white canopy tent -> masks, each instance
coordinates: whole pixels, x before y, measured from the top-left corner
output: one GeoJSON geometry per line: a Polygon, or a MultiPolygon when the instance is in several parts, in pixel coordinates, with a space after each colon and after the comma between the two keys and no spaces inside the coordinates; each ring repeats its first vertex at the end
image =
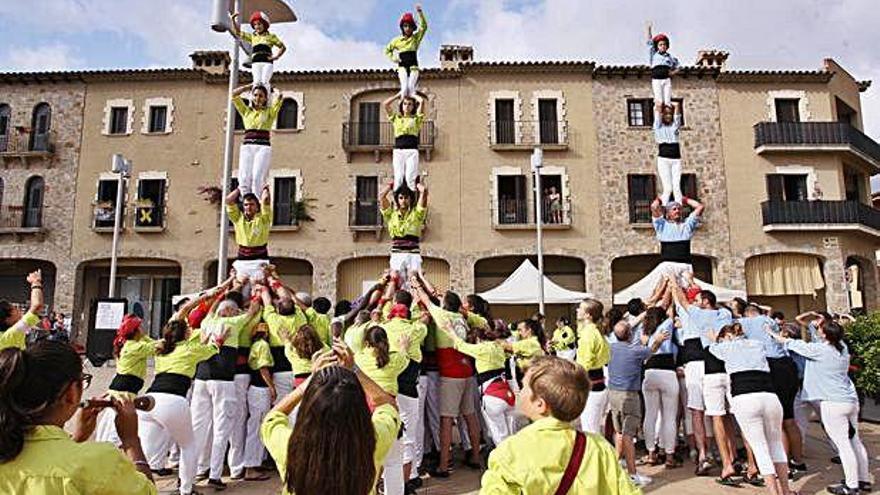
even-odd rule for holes
{"type": "MultiPolygon", "coordinates": [[[[621,290],[614,294],[612,302],[616,305],[623,305],[633,298],[648,299],[652,294],[658,283],[662,278],[666,272],[665,266],[661,263],[642,279],[634,284],[621,290]]],[[[715,286],[701,280],[694,278],[694,282],[704,290],[708,290],[714,293],[718,301],[729,301],[737,297],[746,298],[746,292],[741,290],[736,290],[715,286]]]]}
{"type": "MultiPolygon", "coordinates": [[[[496,287],[479,295],[491,304],[538,304],[538,287],[541,275],[537,268],[526,258],[521,265],[502,283],[496,287]]],[[[544,275],[544,292],[545,304],[574,304],[593,296],[588,293],[569,290],[560,286],[544,275]]]]}

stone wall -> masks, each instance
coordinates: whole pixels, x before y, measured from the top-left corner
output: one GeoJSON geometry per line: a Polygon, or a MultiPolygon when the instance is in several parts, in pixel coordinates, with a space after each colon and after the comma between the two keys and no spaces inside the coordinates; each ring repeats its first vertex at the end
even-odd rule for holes
{"type": "Polygon", "coordinates": [[[40,84],[0,85],[0,103],[8,104],[11,108],[10,137],[17,135],[16,126],[32,127],[32,110],[41,102],[49,103],[51,110],[51,131],[53,135],[54,152],[49,158],[28,158],[25,162],[18,158],[5,158],[0,173],[4,183],[3,205],[23,205],[25,200],[25,185],[30,177],[41,176],[45,183],[42,219],[44,235],[0,234],[0,259],[33,259],[53,263],[56,269],[55,294],[52,309],[69,314],[73,310],[75,267],[70,258],[72,231],[72,213],[81,140],[82,120],[86,85],[79,83],[38,83],[40,84]]]}
{"type": "MultiPolygon", "coordinates": [[[[601,251],[587,261],[593,269],[586,288],[609,303],[612,291],[611,262],[622,256],[659,253],[659,246],[649,225],[632,225],[629,221],[628,190],[627,174],[656,174],[657,147],[651,128],[628,126],[627,98],[651,98],[651,81],[647,78],[600,77],[593,80],[593,94],[598,152],[599,183],[595,186],[600,190],[602,210],[596,235],[601,239],[601,251]]],[[[684,126],[681,131],[682,155],[682,174],[695,173],[697,177],[698,199],[706,205],[703,223],[693,241],[693,253],[714,259],[714,283],[722,286],[733,285],[734,270],[730,262],[727,205],[727,186],[725,181],[719,106],[716,87],[713,79],[677,78],[673,82],[673,98],[684,98],[684,126]]]]}

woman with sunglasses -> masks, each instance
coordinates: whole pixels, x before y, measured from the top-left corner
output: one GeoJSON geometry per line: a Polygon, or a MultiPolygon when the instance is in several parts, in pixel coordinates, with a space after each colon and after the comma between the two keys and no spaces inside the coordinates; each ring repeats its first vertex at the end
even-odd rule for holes
{"type": "Polygon", "coordinates": [[[83,391],[91,381],[91,376],[83,373],[81,359],[69,344],[41,339],[26,350],[11,348],[0,351],[0,421],[0,493],[48,493],[126,494],[157,494],[138,436],[138,419],[133,403],[127,400],[112,400],[117,414],[116,428],[122,443],[121,450],[109,443],[87,441],[95,429],[98,407],[87,406],[74,418],[72,435],[64,431],[64,426],[81,406],[83,391]]]}

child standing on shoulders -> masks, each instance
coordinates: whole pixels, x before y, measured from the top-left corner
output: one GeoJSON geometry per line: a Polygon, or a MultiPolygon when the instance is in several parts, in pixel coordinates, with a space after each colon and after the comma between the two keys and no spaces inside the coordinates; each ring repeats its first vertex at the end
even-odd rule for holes
{"type": "Polygon", "coordinates": [[[418,275],[422,278],[422,259],[420,253],[420,240],[427,216],[427,208],[428,192],[423,182],[416,185],[419,194],[418,203],[413,207],[415,200],[415,195],[412,190],[402,187],[393,193],[393,207],[387,196],[392,193],[392,183],[379,192],[380,211],[389,234],[392,239],[390,262],[391,275],[397,286],[406,289],[411,276],[418,275]]]}
{"type": "Polygon", "coordinates": [[[680,109],[677,103],[671,106],[655,103],[653,131],[658,148],[657,168],[662,187],[660,198],[663,206],[667,205],[672,197],[678,203],[683,202],[683,195],[681,189],[681,153],[679,139],[679,135],[682,121],[680,109]]]}
{"type": "Polygon", "coordinates": [[[680,66],[678,60],[668,52],[670,42],[669,37],[665,34],[661,33],[654,36],[652,33],[652,23],[647,23],[647,43],[649,47],[649,65],[651,69],[653,95],[655,104],[671,105],[672,90],[670,78],[678,72],[680,66]]]}
{"type": "Polygon", "coordinates": [[[251,45],[251,66],[254,88],[261,86],[271,90],[271,79],[274,67],[273,62],[282,56],[286,52],[286,47],[279,37],[269,31],[270,21],[268,15],[261,11],[254,11],[251,16],[249,22],[254,31],[252,34],[240,31],[238,27],[237,18],[240,14],[236,12],[233,16],[230,25],[230,33],[235,37],[251,45]],[[277,54],[273,53],[273,47],[279,47],[277,54]]]}
{"type": "Polygon", "coordinates": [[[235,89],[232,94],[232,102],[241,117],[245,130],[244,138],[240,147],[238,179],[238,184],[243,195],[260,192],[266,183],[271,163],[272,150],[270,138],[271,132],[281,107],[282,99],[276,95],[273,103],[269,107],[269,86],[261,85],[254,86],[252,90],[252,99],[249,105],[239,96],[252,87],[245,85],[235,89]]]}
{"type": "Polygon", "coordinates": [[[483,475],[480,495],[521,494],[572,494],[634,495],[641,493],[632,483],[617,461],[616,453],[603,437],[595,434],[578,432],[571,424],[584,408],[590,384],[586,371],[574,363],[555,357],[537,357],[533,361],[524,379],[524,387],[518,402],[518,409],[533,423],[502,442],[489,456],[488,469],[483,475]]]}
{"type": "Polygon", "coordinates": [[[411,191],[416,191],[416,182],[419,176],[419,156],[420,134],[425,114],[427,110],[427,99],[422,99],[421,103],[413,96],[402,97],[399,104],[399,114],[393,111],[392,103],[398,95],[393,95],[384,101],[384,106],[389,120],[393,127],[395,141],[393,153],[394,191],[398,190],[405,183],[411,191]]]}
{"type": "Polygon", "coordinates": [[[394,62],[398,64],[398,74],[401,88],[400,97],[412,96],[416,94],[419,75],[419,67],[417,53],[428,27],[425,15],[420,5],[416,5],[420,26],[417,26],[413,14],[408,12],[401,17],[399,24],[401,35],[391,40],[385,49],[385,54],[394,62]]]}

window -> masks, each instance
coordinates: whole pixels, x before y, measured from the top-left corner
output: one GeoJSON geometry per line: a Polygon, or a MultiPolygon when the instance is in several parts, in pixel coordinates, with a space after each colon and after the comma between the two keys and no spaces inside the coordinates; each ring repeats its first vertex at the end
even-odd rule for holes
{"type": "Polygon", "coordinates": [[[526,224],[528,216],[526,179],[526,175],[498,175],[497,180],[498,218],[498,224],[526,224]]]}
{"type": "Polygon", "coordinates": [[[24,208],[25,208],[22,227],[31,228],[41,227],[42,223],[42,211],[44,191],[44,182],[43,177],[35,176],[28,179],[25,188],[26,191],[24,208]]]}
{"type": "MultiPolygon", "coordinates": [[[[232,113],[234,113],[234,130],[245,130],[243,119],[240,113],[236,110],[232,113]]],[[[245,106],[249,106],[250,104],[249,100],[243,98],[245,106]]]]}
{"type": "Polygon", "coordinates": [[[162,178],[152,178],[138,180],[138,196],[135,214],[135,227],[163,227],[164,215],[166,181],[162,178]]]}
{"type": "Polygon", "coordinates": [[[128,134],[128,107],[111,107],[109,131],[110,134],[128,134]]]}
{"type": "Polygon", "coordinates": [[[541,211],[544,224],[563,224],[563,212],[562,179],[562,175],[548,175],[542,174],[541,177],[541,211]]]}
{"type": "Polygon", "coordinates": [[[861,174],[848,170],[844,174],[845,184],[845,199],[848,201],[854,201],[861,202],[864,196],[863,193],[865,177],[861,174]]]}
{"type": "Polygon", "coordinates": [[[800,99],[796,98],[775,98],[776,122],[800,122],[799,107],[800,99]]]}
{"type": "Polygon", "coordinates": [[[285,98],[282,103],[277,119],[277,129],[298,129],[298,102],[292,98],[285,98]]]}
{"type": "Polygon", "coordinates": [[[353,220],[355,226],[374,226],[381,225],[379,218],[378,193],[378,177],[374,176],[358,176],[356,179],[356,198],[354,203],[353,220]]]}
{"type": "Polygon", "coordinates": [[[789,201],[805,201],[808,199],[807,180],[807,174],[768,174],[766,179],[767,183],[768,198],[770,202],[789,201]]]}
{"type": "Polygon", "coordinates": [[[298,206],[296,199],[296,177],[276,177],[274,180],[273,209],[274,207],[273,225],[278,226],[290,226],[297,225],[297,219],[296,210],[298,206]]]}
{"type": "Polygon", "coordinates": [[[837,121],[840,122],[852,125],[856,125],[858,121],[858,113],[851,107],[842,101],[839,97],[835,97],[835,105],[837,109],[837,121]]]}
{"type": "Polygon", "coordinates": [[[165,133],[166,131],[167,116],[168,106],[149,106],[149,118],[148,133],[165,133]]]}
{"type": "Polygon", "coordinates": [[[10,125],[11,108],[5,104],[0,104],[0,152],[4,152],[8,149],[8,145],[10,125]]]}
{"type": "Polygon", "coordinates": [[[515,101],[512,99],[497,99],[494,101],[495,107],[495,144],[516,144],[516,128],[514,116],[514,107],[515,101]]]}
{"type": "Polygon", "coordinates": [[[35,151],[49,151],[49,134],[51,122],[51,107],[46,103],[40,103],[34,109],[32,121],[32,132],[31,137],[30,150],[35,151]]]}
{"type": "MultiPolygon", "coordinates": [[[[654,123],[654,100],[649,98],[647,99],[627,99],[627,105],[628,125],[632,127],[651,127],[654,123]]],[[[684,100],[680,98],[673,98],[672,102],[678,106],[683,127],[685,124],[685,115],[684,100]]]]}
{"type": "Polygon", "coordinates": [[[654,175],[637,175],[633,174],[628,176],[628,191],[629,213],[630,223],[650,223],[652,219],[650,208],[651,204],[657,196],[656,187],[656,179],[654,175]]]}
{"type": "Polygon", "coordinates": [[[540,144],[558,144],[559,140],[559,125],[557,111],[557,99],[539,99],[538,104],[538,108],[540,132],[540,144]]]}
{"type": "MultiPolygon", "coordinates": [[[[113,228],[115,221],[115,206],[117,197],[118,183],[118,179],[103,179],[98,181],[98,188],[94,216],[94,228],[113,228]]],[[[123,199],[121,214],[124,216],[125,203],[123,199]]]]}
{"type": "Polygon", "coordinates": [[[358,109],[359,120],[357,133],[359,145],[379,145],[380,141],[380,127],[379,123],[380,107],[380,103],[376,102],[360,102],[358,109]]]}

